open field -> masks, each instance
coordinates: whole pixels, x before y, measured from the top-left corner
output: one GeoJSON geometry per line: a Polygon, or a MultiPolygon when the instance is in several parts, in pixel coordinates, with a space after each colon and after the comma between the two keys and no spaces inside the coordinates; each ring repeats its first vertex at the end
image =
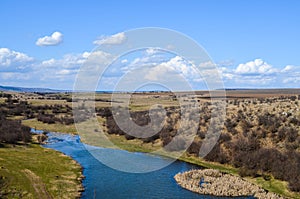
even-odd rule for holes
{"type": "Polygon", "coordinates": [[[53,150],[43,148],[36,144],[31,144],[27,146],[18,145],[14,147],[10,145],[4,145],[4,147],[0,147],[0,198],[35,198],[40,199],[47,198],[74,198],[80,195],[79,191],[81,190],[81,166],[69,157],[53,150]]]}
{"type": "MultiPolygon", "coordinates": [[[[228,99],[241,98],[245,98],[243,99],[250,98],[268,98],[284,96],[290,96],[299,95],[300,91],[300,89],[230,89],[226,90],[226,96],[228,99]]],[[[196,91],[195,93],[201,97],[207,97],[209,96],[209,92],[207,91],[196,91]]]]}

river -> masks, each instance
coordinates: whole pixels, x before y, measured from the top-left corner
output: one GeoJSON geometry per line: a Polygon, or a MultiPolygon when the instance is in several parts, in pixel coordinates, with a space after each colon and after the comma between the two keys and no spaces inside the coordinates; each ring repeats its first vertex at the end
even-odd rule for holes
{"type": "MultiPolygon", "coordinates": [[[[96,159],[86,150],[86,146],[80,142],[80,137],[67,134],[57,133],[47,133],[48,137],[47,144],[43,145],[45,147],[57,150],[71,157],[81,164],[83,168],[83,175],[85,176],[83,183],[85,190],[82,194],[82,199],[90,199],[95,198],[104,199],[109,198],[118,199],[131,198],[135,199],[144,198],[158,199],[167,198],[179,198],[184,199],[203,198],[208,199],[219,198],[212,196],[200,195],[186,190],[177,185],[173,177],[175,174],[192,169],[196,169],[200,167],[180,161],[176,161],[162,169],[148,173],[136,174],[138,173],[128,173],[112,169],[103,164],[96,159]]],[[[121,150],[102,148],[98,148],[103,155],[111,155],[112,150],[116,153],[123,153],[123,154],[144,156],[145,161],[153,161],[160,162],[165,165],[166,161],[170,161],[170,159],[158,156],[148,155],[144,153],[133,153],[121,150]]]]}

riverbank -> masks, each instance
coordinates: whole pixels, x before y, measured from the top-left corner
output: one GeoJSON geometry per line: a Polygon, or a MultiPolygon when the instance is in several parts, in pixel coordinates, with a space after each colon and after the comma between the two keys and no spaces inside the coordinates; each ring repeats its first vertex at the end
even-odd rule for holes
{"type": "MultiPolygon", "coordinates": [[[[275,193],[285,197],[291,198],[295,198],[300,199],[300,194],[295,192],[288,191],[288,184],[284,181],[278,180],[271,176],[271,179],[266,179],[262,176],[257,177],[246,177],[247,180],[260,187],[267,191],[275,193]]],[[[156,150],[160,148],[157,143],[151,144],[153,143],[144,143],[140,140],[135,139],[131,140],[128,140],[123,136],[106,134],[110,141],[114,143],[117,146],[124,150],[132,152],[143,152],[148,153],[156,150]]],[[[197,157],[186,154],[188,153],[183,153],[178,159],[179,160],[206,168],[216,169],[222,172],[238,176],[239,169],[227,164],[222,164],[214,162],[205,161],[204,159],[197,157]]],[[[172,158],[172,154],[168,153],[162,153],[158,155],[169,157],[172,158]]],[[[86,143],[86,140],[82,139],[82,142],[86,143]]],[[[97,146],[106,147],[98,144],[97,146]]]]}
{"type": "MultiPolygon", "coordinates": [[[[124,136],[122,136],[111,134],[105,134],[108,138],[113,143],[120,148],[132,152],[143,152],[148,153],[156,150],[160,148],[159,143],[144,143],[140,140],[135,139],[131,140],[127,140],[124,136]]],[[[262,177],[257,177],[253,178],[249,177],[246,179],[268,191],[276,193],[285,197],[296,198],[300,198],[300,194],[288,190],[288,186],[286,182],[272,178],[267,180],[262,177]]],[[[238,169],[231,166],[213,162],[209,162],[202,159],[198,157],[188,155],[185,153],[177,159],[179,160],[201,166],[202,167],[216,169],[222,172],[235,175],[238,175],[238,169]]],[[[33,128],[40,127],[44,130],[59,132],[60,128],[56,125],[48,124],[44,124],[35,120],[26,120],[22,123],[33,128]]],[[[95,138],[84,134],[84,132],[80,132],[81,142],[101,147],[107,147],[100,142],[95,142],[95,138]]],[[[70,125],[69,131],[76,131],[76,128],[72,125],[70,125]]],[[[167,156],[172,158],[172,155],[168,154],[161,154],[159,155],[167,156]]]]}
{"type": "Polygon", "coordinates": [[[65,155],[55,150],[44,148],[37,144],[30,144],[28,145],[3,145],[0,149],[0,198],[35,198],[40,199],[47,198],[79,198],[83,189],[82,183],[81,182],[83,178],[82,172],[82,168],[76,161],[65,155]]]}
{"type": "Polygon", "coordinates": [[[240,177],[229,174],[224,174],[217,170],[211,169],[205,169],[203,170],[193,170],[181,173],[175,174],[174,178],[179,185],[184,188],[193,192],[206,195],[221,196],[233,197],[242,196],[253,196],[259,199],[282,199],[284,198],[274,193],[268,192],[258,186],[251,183],[247,181],[240,177]]]}

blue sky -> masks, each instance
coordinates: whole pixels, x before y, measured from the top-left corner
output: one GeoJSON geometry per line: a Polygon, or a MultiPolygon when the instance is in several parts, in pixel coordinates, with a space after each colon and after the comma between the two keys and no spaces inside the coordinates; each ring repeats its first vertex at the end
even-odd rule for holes
{"type": "MultiPolygon", "coordinates": [[[[135,28],[148,27],[159,27],[171,29],[178,31],[192,38],[205,48],[220,70],[225,87],[252,88],[273,88],[280,87],[299,88],[300,82],[300,14],[300,1],[282,0],[250,0],[228,0],[160,1],[156,0],[150,1],[61,1],[56,0],[46,1],[29,1],[1,0],[0,5],[0,21],[1,25],[0,38],[0,85],[35,87],[44,87],[60,89],[72,89],[75,77],[81,65],[92,50],[96,47],[95,41],[135,28]]],[[[108,85],[107,89],[111,89],[108,85]]]]}

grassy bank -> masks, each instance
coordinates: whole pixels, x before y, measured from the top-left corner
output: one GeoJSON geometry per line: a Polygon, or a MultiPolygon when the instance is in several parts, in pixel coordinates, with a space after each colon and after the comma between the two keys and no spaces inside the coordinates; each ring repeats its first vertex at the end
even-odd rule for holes
{"type": "MultiPolygon", "coordinates": [[[[140,140],[135,139],[131,140],[127,140],[124,136],[105,134],[108,139],[115,145],[124,150],[135,152],[149,152],[154,151],[160,148],[160,143],[144,143],[140,140]]],[[[246,179],[260,186],[264,189],[281,195],[286,197],[295,198],[300,198],[300,193],[289,192],[287,182],[282,181],[271,178],[270,180],[266,180],[260,176],[256,178],[248,178],[246,179]]],[[[207,168],[217,169],[223,172],[238,175],[238,169],[228,165],[218,164],[220,163],[209,162],[197,157],[186,155],[188,154],[184,154],[178,159],[180,160],[207,168]]],[[[45,124],[41,122],[34,120],[27,120],[22,123],[35,128],[40,129],[48,131],[63,132],[67,132],[72,133],[77,131],[73,125],[62,127],[56,124],[45,124]],[[67,131],[62,131],[63,129],[67,129],[67,131]]],[[[100,136],[97,140],[93,134],[93,137],[86,135],[83,131],[80,135],[83,142],[96,146],[107,147],[103,141],[101,143],[100,136]]],[[[166,156],[171,156],[166,153],[162,153],[161,155],[166,156]]],[[[86,128],[90,125],[87,123],[86,128]]]]}
{"type": "Polygon", "coordinates": [[[81,166],[69,157],[50,149],[43,148],[37,144],[31,144],[27,146],[19,145],[15,146],[9,145],[2,145],[0,149],[0,198],[35,198],[39,199],[48,198],[75,198],[80,195],[79,191],[82,189],[81,184],[81,166]]]}

